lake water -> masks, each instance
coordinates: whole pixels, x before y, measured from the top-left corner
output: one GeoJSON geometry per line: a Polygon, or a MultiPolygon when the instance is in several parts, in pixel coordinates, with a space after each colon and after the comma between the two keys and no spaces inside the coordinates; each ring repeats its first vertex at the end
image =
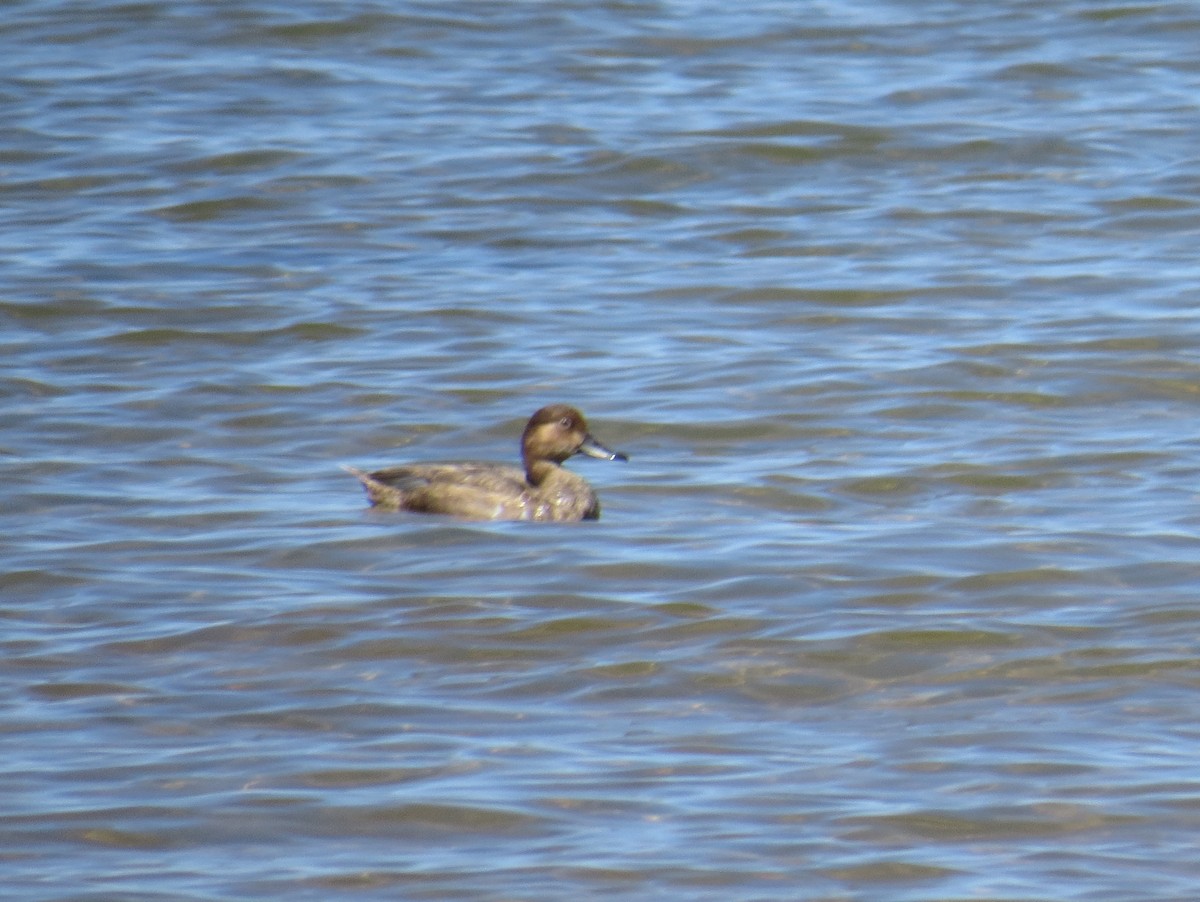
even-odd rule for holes
{"type": "Polygon", "coordinates": [[[1,623],[0,881],[9,900],[585,900],[1139,901],[1196,899],[1200,821],[1200,438],[1200,6],[1174,2],[574,2],[13,2],[3,3],[0,151],[1,623]],[[357,484],[338,468],[452,458],[516,460],[519,430],[538,406],[575,403],[628,464],[572,460],[604,501],[598,524],[493,524],[369,511],[357,484]]]}

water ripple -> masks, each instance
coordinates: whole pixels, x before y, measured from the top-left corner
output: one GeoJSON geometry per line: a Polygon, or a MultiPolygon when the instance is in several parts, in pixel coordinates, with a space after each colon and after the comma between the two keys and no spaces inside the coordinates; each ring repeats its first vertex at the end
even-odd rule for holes
{"type": "Polygon", "coordinates": [[[1194,853],[1197,540],[1195,226],[1194,10],[1189,7],[942,3],[936,10],[853,2],[795,10],[780,4],[367,4],[345,9],[257,3],[216,15],[196,4],[30,4],[8,9],[0,177],[5,260],[0,602],[7,888],[23,898],[492,898],[766,899],[807,892],[812,898],[1154,900],[1194,894],[1194,853]],[[531,410],[556,399],[580,404],[599,433],[633,458],[621,469],[571,460],[604,499],[600,523],[552,527],[377,514],[339,468],[447,458],[517,460],[517,437],[531,410]]]}

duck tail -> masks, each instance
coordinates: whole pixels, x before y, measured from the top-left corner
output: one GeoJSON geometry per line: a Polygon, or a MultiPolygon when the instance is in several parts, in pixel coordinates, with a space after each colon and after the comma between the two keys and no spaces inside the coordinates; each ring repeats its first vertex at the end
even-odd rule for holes
{"type": "Polygon", "coordinates": [[[399,490],[376,479],[370,474],[357,468],[342,464],[341,468],[358,479],[364,488],[372,505],[393,509],[400,509],[403,501],[403,495],[399,490]]]}

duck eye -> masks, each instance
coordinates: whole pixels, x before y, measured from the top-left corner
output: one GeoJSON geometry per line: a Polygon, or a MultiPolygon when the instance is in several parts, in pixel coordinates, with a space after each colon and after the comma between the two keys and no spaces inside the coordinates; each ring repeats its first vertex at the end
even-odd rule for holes
{"type": "Polygon", "coordinates": [[[568,429],[572,427],[572,421],[570,417],[563,416],[559,421],[561,426],[568,429]]]}

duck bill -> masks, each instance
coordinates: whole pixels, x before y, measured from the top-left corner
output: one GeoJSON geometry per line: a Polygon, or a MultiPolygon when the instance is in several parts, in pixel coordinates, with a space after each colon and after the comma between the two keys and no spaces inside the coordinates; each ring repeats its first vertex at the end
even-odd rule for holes
{"type": "Polygon", "coordinates": [[[605,460],[627,461],[628,457],[624,453],[613,451],[596,441],[591,435],[586,435],[577,452],[595,458],[605,460]]]}

